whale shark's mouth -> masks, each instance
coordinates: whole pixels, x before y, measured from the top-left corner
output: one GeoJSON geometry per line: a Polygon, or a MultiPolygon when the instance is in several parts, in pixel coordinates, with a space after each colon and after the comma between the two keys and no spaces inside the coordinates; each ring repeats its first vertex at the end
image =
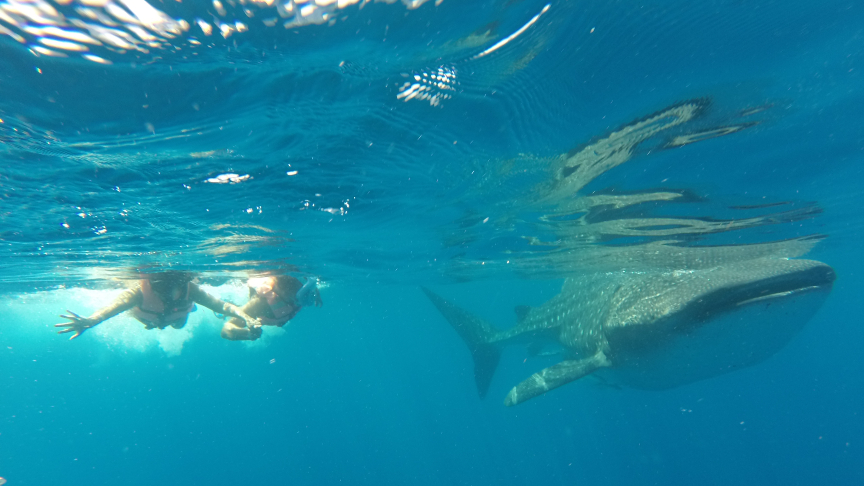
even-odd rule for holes
{"type": "Polygon", "coordinates": [[[682,309],[684,313],[692,312],[691,317],[696,325],[701,321],[708,319],[719,313],[740,311],[744,307],[754,304],[772,304],[808,293],[830,289],[837,275],[830,266],[818,262],[799,260],[785,260],[777,263],[774,273],[769,275],[748,277],[747,273],[742,273],[738,279],[732,278],[726,285],[721,285],[707,294],[693,299],[688,309],[682,309]]]}
{"type": "Polygon", "coordinates": [[[808,286],[793,290],[778,292],[745,300],[737,303],[738,307],[759,303],[768,302],[774,300],[778,300],[810,291],[816,291],[824,289],[826,285],[818,285],[816,286],[808,286]]]}

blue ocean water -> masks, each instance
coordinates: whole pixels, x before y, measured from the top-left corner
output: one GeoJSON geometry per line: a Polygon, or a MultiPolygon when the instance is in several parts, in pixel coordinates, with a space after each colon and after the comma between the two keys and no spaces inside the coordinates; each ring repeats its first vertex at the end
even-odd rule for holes
{"type": "MultiPolygon", "coordinates": [[[[862,206],[864,5],[849,1],[574,2],[502,1],[383,2],[19,1],[0,1],[0,291],[0,476],[13,485],[431,484],[862,484],[864,478],[860,305],[862,206]],[[559,292],[563,279],[591,272],[646,271],[657,248],[747,247],[756,244],[807,247],[806,257],[832,265],[838,278],[825,304],[786,347],[756,366],[666,391],[641,391],[584,378],[512,408],[501,403],[509,388],[560,359],[560,355],[530,357],[522,346],[505,348],[487,397],[478,398],[470,356],[460,338],[419,289],[425,285],[502,329],[514,325],[516,305],[540,306],[559,292]],[[86,315],[109,302],[140,273],[164,269],[194,270],[205,289],[229,302],[244,303],[246,277],[271,270],[320,279],[323,307],[304,310],[284,329],[265,329],[263,339],[250,343],[221,340],[222,321],[205,308],[195,311],[184,329],[149,330],[122,314],[70,342],[53,328],[66,309],[86,315]],[[692,120],[666,114],[674,108],[693,107],[692,120]],[[646,123],[657,130],[634,138],[646,123]]],[[[678,261],[662,263],[670,272],[692,268],[678,261]]]]}

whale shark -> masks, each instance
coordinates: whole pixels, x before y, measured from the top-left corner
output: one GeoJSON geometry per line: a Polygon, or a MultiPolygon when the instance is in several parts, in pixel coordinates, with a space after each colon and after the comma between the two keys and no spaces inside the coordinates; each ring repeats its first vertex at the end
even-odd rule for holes
{"type": "MultiPolygon", "coordinates": [[[[503,202],[487,204],[485,219],[472,214],[460,229],[492,223],[497,231],[480,233],[499,239],[485,248],[505,247],[502,258],[453,258],[449,272],[466,280],[497,267],[539,278],[546,275],[564,279],[560,293],[538,307],[516,306],[516,325],[502,330],[424,287],[426,295],[467,345],[474,361],[475,382],[481,399],[486,396],[505,345],[525,343],[533,356],[552,346],[561,350],[562,361],[535,373],[514,387],[505,398],[504,405],[513,406],[586,376],[594,375],[610,386],[662,390],[710,378],[758,364],[779,352],[807,323],[829,296],[836,275],[828,264],[803,258],[823,236],[814,235],[749,244],[710,244],[706,238],[736,231],[754,235],[754,229],[811,219],[822,211],[816,206],[777,202],[733,206],[730,210],[747,212],[744,218],[695,217],[680,206],[701,199],[689,191],[657,188],[638,191],[600,190],[589,186],[603,174],[657,151],[674,150],[739,132],[760,124],[750,116],[769,107],[749,108],[732,119],[712,114],[708,97],[679,102],[633,121],[555,157],[522,157],[501,164],[500,172],[482,187],[502,187],[510,191],[524,186],[505,183],[506,177],[520,178],[534,170],[541,179],[525,186],[527,192],[508,194],[503,202]],[[783,207],[774,213],[752,214],[752,210],[783,207]],[[517,245],[513,236],[520,234],[526,245],[517,245]],[[494,216],[495,209],[505,208],[501,215],[494,216]]],[[[472,236],[461,230],[458,244],[463,245],[472,236]]],[[[493,192],[482,192],[485,201],[494,201],[493,192]]],[[[771,233],[761,230],[756,241],[771,233]]],[[[751,241],[740,233],[736,241],[751,241]]]]}
{"type": "Polygon", "coordinates": [[[654,269],[598,271],[565,279],[560,293],[539,307],[516,306],[517,325],[502,331],[425,287],[423,291],[468,346],[474,361],[474,373],[479,396],[485,397],[499,361],[501,347],[520,342],[536,350],[553,341],[563,348],[564,358],[559,363],[537,372],[511,389],[503,404],[512,406],[594,373],[609,384],[644,389],[662,390],[702,380],[758,364],[780,351],[818,310],[830,292],[836,275],[831,266],[815,260],[782,258],[763,251],[754,251],[754,258],[711,258],[725,253],[722,247],[687,249],[694,265],[675,270],[659,267],[654,269]]]}

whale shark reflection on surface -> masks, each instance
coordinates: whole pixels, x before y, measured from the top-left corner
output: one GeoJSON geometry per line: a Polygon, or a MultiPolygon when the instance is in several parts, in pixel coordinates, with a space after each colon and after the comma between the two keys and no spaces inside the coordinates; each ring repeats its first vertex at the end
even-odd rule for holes
{"type": "MultiPolygon", "coordinates": [[[[663,190],[580,193],[592,180],[641,154],[650,142],[658,150],[670,149],[740,132],[759,123],[751,120],[719,125],[702,123],[711,101],[702,98],[679,103],[635,121],[568,153],[549,160],[549,178],[533,187],[531,193],[507,203],[521,214],[500,219],[508,231],[526,230],[527,249],[508,252],[506,262],[525,274],[567,277],[559,294],[537,308],[517,307],[517,325],[502,331],[426,288],[422,290],[466,343],[474,360],[476,385],[482,398],[488,390],[503,346],[521,342],[536,350],[551,340],[565,348],[561,362],[537,372],[513,388],[504,401],[510,407],[592,373],[602,378],[604,383],[647,389],[664,389],[706,379],[760,363],[782,349],[821,307],[834,284],[835,274],[830,265],[802,258],[823,236],[816,235],[751,244],[694,244],[707,236],[811,219],[821,212],[817,206],[791,207],[779,212],[736,219],[682,216],[657,216],[639,208],[648,205],[663,209],[688,199],[687,191],[663,190]]],[[[732,207],[737,210],[771,208],[785,203],[732,207]]],[[[453,272],[480,267],[468,259],[453,272]]]]}

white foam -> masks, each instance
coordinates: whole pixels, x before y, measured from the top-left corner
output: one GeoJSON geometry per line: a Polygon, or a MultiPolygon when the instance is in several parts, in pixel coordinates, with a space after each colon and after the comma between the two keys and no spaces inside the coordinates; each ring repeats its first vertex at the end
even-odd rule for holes
{"type": "MultiPolygon", "coordinates": [[[[197,336],[218,336],[223,322],[209,310],[199,305],[196,311],[190,314],[187,324],[182,329],[146,329],[142,324],[127,313],[120,314],[87,331],[76,339],[76,343],[92,342],[116,352],[125,353],[143,353],[157,349],[169,356],[177,356],[181,353],[185,344],[197,336]]],[[[124,289],[97,290],[74,288],[48,291],[4,297],[2,308],[7,320],[18,325],[14,332],[25,334],[24,338],[39,341],[50,338],[50,333],[56,331],[53,325],[64,321],[59,315],[68,309],[84,317],[108,304],[121,293],[124,289]]],[[[217,287],[202,285],[202,290],[239,306],[248,300],[248,291],[244,282],[234,281],[217,287]]],[[[265,346],[275,337],[285,332],[280,329],[266,328],[261,339],[254,342],[246,342],[247,346],[259,348],[265,346]]],[[[55,338],[64,339],[68,334],[55,338]]]]}

